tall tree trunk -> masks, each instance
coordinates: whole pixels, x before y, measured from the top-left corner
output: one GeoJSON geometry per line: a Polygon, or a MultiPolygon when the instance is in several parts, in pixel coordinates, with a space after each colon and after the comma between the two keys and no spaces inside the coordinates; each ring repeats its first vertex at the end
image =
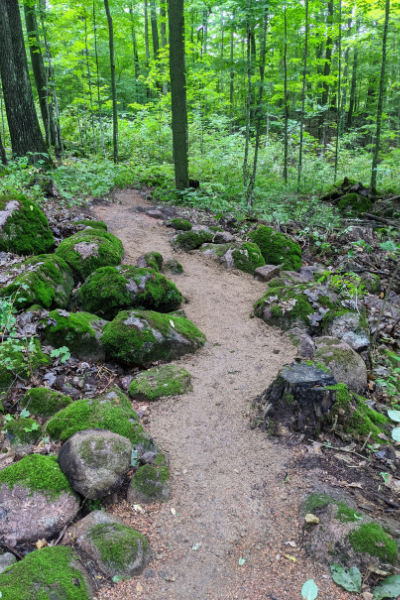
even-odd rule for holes
{"type": "Polygon", "coordinates": [[[339,22],[338,45],[338,79],[337,102],[337,123],[336,136],[335,155],[334,178],[334,182],[336,181],[338,164],[338,156],[339,140],[341,117],[341,41],[342,33],[341,29],[342,25],[342,5],[341,0],[339,0],[339,22]]]}
{"type": "Polygon", "coordinates": [[[287,5],[285,5],[284,14],[284,53],[283,57],[284,73],[284,160],[283,175],[285,183],[287,183],[287,178],[288,146],[288,101],[287,78],[287,5]]]}
{"type": "Polygon", "coordinates": [[[245,144],[245,148],[243,166],[243,183],[245,188],[247,187],[248,173],[248,158],[250,135],[251,105],[252,86],[251,69],[251,0],[247,0],[247,87],[246,112],[246,121],[245,144]]]}
{"type": "MultiPolygon", "coordinates": [[[[166,36],[166,5],[163,0],[161,0],[160,8],[161,24],[161,44],[164,54],[167,43],[166,36]]],[[[164,55],[163,53],[163,60],[162,71],[164,76],[163,78],[162,91],[163,95],[167,95],[168,91],[168,83],[165,74],[166,67],[164,55]]]]}
{"type": "Polygon", "coordinates": [[[150,0],[151,27],[152,29],[153,51],[155,61],[158,57],[159,51],[159,37],[158,33],[157,14],[155,0],[150,0]]]}
{"type": "MultiPolygon", "coordinates": [[[[323,74],[324,76],[322,97],[321,98],[321,106],[325,108],[328,102],[329,90],[329,84],[327,80],[330,74],[331,69],[332,47],[333,41],[331,37],[332,33],[331,29],[333,21],[333,0],[328,1],[328,14],[327,25],[328,29],[327,36],[325,52],[325,61],[323,74]]],[[[320,117],[319,122],[319,140],[321,141],[323,137],[324,123],[326,119],[326,115],[324,111],[320,117]]]]}
{"type": "Polygon", "coordinates": [[[109,33],[109,52],[110,56],[111,78],[112,99],[113,107],[113,153],[114,163],[118,164],[118,124],[117,101],[115,69],[114,46],[113,23],[112,17],[110,12],[108,0],[104,0],[104,3],[107,17],[109,33]]]}
{"type": "Polygon", "coordinates": [[[186,86],[185,59],[184,26],[184,0],[169,0],[168,5],[169,29],[170,61],[171,97],[172,119],[173,149],[175,172],[175,185],[178,190],[182,190],[188,187],[189,183],[188,166],[188,132],[186,86]]]}
{"type": "Polygon", "coordinates": [[[349,107],[347,119],[347,129],[351,129],[353,125],[353,114],[355,109],[356,93],[357,78],[358,62],[358,42],[357,38],[358,36],[359,24],[357,24],[356,29],[356,38],[354,50],[353,61],[352,74],[350,94],[349,103],[349,107]]]}
{"type": "Polygon", "coordinates": [[[145,65],[148,70],[149,67],[150,57],[149,42],[149,38],[148,17],[148,0],[144,0],[144,25],[145,41],[145,45],[146,61],[145,65]]]}
{"type": "Polygon", "coordinates": [[[347,35],[347,45],[344,58],[345,62],[343,76],[343,88],[340,111],[341,115],[339,131],[339,135],[342,136],[344,132],[345,114],[346,105],[347,99],[348,75],[349,49],[348,40],[350,36],[352,27],[352,19],[351,16],[348,20],[347,35]]]}
{"type": "Polygon", "coordinates": [[[41,132],[35,106],[30,82],[21,21],[18,0],[0,0],[0,69],[6,110],[12,147],[13,153],[17,156],[22,156],[30,153],[30,161],[35,162],[39,159],[38,154],[47,154],[47,148],[41,132]]]}
{"type": "Polygon", "coordinates": [[[3,165],[7,165],[7,159],[5,149],[3,145],[1,135],[0,137],[0,159],[3,165]]]}
{"type": "Polygon", "coordinates": [[[203,50],[202,55],[206,56],[207,52],[208,30],[208,9],[203,12],[203,50]]]}
{"type": "Polygon", "coordinates": [[[302,94],[302,102],[301,115],[300,132],[299,155],[298,171],[297,192],[300,192],[300,187],[302,170],[303,148],[304,120],[306,93],[307,57],[308,59],[308,28],[309,30],[308,21],[308,0],[305,0],[305,37],[304,48],[303,71],[302,94]]]}
{"type": "Polygon", "coordinates": [[[224,48],[224,28],[223,11],[221,11],[221,42],[220,63],[220,92],[222,95],[223,91],[223,68],[224,48]]]}
{"type": "Polygon", "coordinates": [[[93,145],[94,153],[97,154],[97,147],[95,130],[94,121],[93,109],[92,88],[90,68],[89,53],[88,41],[87,20],[87,16],[85,11],[84,18],[85,40],[85,48],[86,60],[87,74],[89,93],[91,120],[93,140],[93,145]]]}
{"type": "Polygon", "coordinates": [[[93,0],[93,28],[94,34],[95,56],[95,60],[96,66],[97,98],[99,114],[99,119],[101,138],[102,147],[103,155],[104,160],[106,160],[106,156],[104,140],[103,126],[101,112],[100,82],[99,69],[98,57],[97,36],[96,12],[95,7],[95,0],[93,0]]]}
{"type": "Polygon", "coordinates": [[[385,89],[386,52],[388,28],[390,9],[390,0],[386,0],[385,11],[385,17],[383,33],[382,48],[382,59],[379,89],[379,94],[377,112],[377,117],[375,141],[375,145],[373,153],[371,184],[370,186],[373,193],[376,194],[377,171],[380,143],[381,126],[383,107],[383,101],[385,89]]]}
{"type": "Polygon", "coordinates": [[[140,74],[139,60],[138,56],[136,38],[136,34],[134,25],[133,14],[133,8],[132,1],[129,8],[131,27],[131,31],[132,43],[134,62],[135,73],[135,77],[136,81],[139,78],[140,74]]]}
{"type": "MultiPolygon", "coordinates": [[[[231,24],[230,53],[230,134],[232,134],[233,122],[233,111],[234,89],[234,33],[233,22],[231,24]]],[[[233,20],[234,22],[235,16],[235,12],[233,12],[233,20]]]]}

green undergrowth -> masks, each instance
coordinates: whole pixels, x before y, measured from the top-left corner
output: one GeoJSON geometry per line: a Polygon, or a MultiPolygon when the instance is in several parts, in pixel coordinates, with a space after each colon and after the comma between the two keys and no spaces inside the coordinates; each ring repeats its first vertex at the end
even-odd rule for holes
{"type": "Polygon", "coordinates": [[[48,224],[47,218],[34,202],[29,201],[24,195],[18,194],[0,196],[0,211],[4,211],[7,204],[11,201],[17,201],[21,207],[17,210],[15,210],[7,220],[0,233],[0,251],[13,252],[19,255],[24,256],[35,254],[41,254],[49,252],[54,247],[54,238],[48,224]]]}
{"type": "Polygon", "coordinates": [[[6,341],[0,344],[0,390],[8,390],[18,379],[26,382],[30,380],[31,376],[39,370],[39,368],[47,365],[51,362],[48,356],[42,352],[40,341],[36,338],[32,338],[28,341],[20,340],[16,341],[9,337],[6,341]]]}
{"type": "Polygon", "coordinates": [[[139,540],[145,552],[148,545],[147,539],[140,533],[125,525],[114,523],[97,524],[90,529],[89,536],[93,544],[99,552],[101,559],[108,569],[115,570],[116,575],[128,569],[136,559],[139,548],[139,540]]]}
{"type": "Polygon", "coordinates": [[[17,420],[12,420],[6,424],[6,434],[10,442],[11,447],[16,447],[26,445],[30,445],[36,443],[42,434],[42,429],[36,421],[30,418],[20,418],[17,420]]]}
{"type": "Polygon", "coordinates": [[[301,249],[299,244],[291,240],[287,235],[278,232],[271,227],[263,225],[259,225],[256,230],[250,233],[249,237],[251,241],[257,244],[260,249],[266,264],[281,265],[284,270],[298,271],[301,267],[301,249]]]}
{"type": "Polygon", "coordinates": [[[30,413],[45,418],[53,415],[60,410],[71,404],[72,400],[71,398],[59,392],[43,387],[44,388],[39,387],[37,388],[33,388],[25,393],[20,402],[20,407],[29,409],[30,413]]]}
{"type": "Polygon", "coordinates": [[[190,374],[185,369],[171,365],[164,365],[159,367],[155,367],[139,374],[131,383],[129,389],[129,393],[134,399],[155,400],[163,396],[178,395],[183,394],[192,389],[190,384],[191,378],[190,374]]]}

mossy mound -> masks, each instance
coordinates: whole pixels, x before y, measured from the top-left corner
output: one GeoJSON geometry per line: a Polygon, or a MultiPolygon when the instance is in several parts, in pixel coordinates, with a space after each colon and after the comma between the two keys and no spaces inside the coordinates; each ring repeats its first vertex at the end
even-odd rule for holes
{"type": "Polygon", "coordinates": [[[329,368],[337,383],[345,383],[348,387],[350,391],[360,394],[364,393],[367,386],[367,368],[361,356],[347,344],[341,340],[326,336],[314,338],[314,342],[316,346],[315,359],[324,364],[329,368]]]}
{"type": "MultiPolygon", "coordinates": [[[[71,269],[63,259],[55,255],[40,255],[26,260],[17,266],[17,270],[24,269],[24,271],[16,276],[13,281],[1,289],[0,295],[5,297],[15,294],[15,308],[22,309],[35,304],[47,308],[54,307],[65,308],[68,303],[74,283],[71,269]]],[[[6,273],[12,277],[13,269],[6,273]]]]}
{"type": "Polygon", "coordinates": [[[353,530],[349,535],[349,542],[354,551],[364,554],[369,554],[373,556],[377,556],[381,561],[386,563],[395,564],[398,556],[398,548],[396,542],[384,531],[382,527],[374,522],[362,525],[357,529],[353,530]]]}
{"type": "Polygon", "coordinates": [[[192,225],[188,220],[181,218],[175,218],[170,220],[167,224],[167,225],[172,227],[176,230],[185,231],[189,231],[192,229],[192,225]]]}
{"type": "Polygon", "coordinates": [[[56,456],[45,456],[38,454],[32,454],[13,464],[0,471],[0,486],[5,484],[12,490],[17,484],[18,486],[28,488],[32,494],[36,491],[43,493],[47,496],[49,501],[59,497],[63,493],[75,494],[70,485],[67,479],[61,470],[56,456]]]}
{"type": "Polygon", "coordinates": [[[6,425],[6,434],[11,446],[17,453],[24,452],[29,452],[34,444],[38,441],[42,434],[42,428],[36,421],[30,418],[19,418],[21,419],[9,421],[6,425]]]}
{"type": "Polygon", "coordinates": [[[161,271],[163,264],[163,258],[161,254],[152,250],[151,252],[145,254],[140,257],[137,262],[138,266],[146,268],[147,267],[155,270],[156,271],[161,271]]]}
{"type": "Polygon", "coordinates": [[[277,326],[286,331],[298,325],[305,327],[310,325],[309,315],[314,314],[314,308],[304,292],[308,287],[305,285],[298,285],[286,286],[284,282],[279,277],[270,282],[266,293],[254,305],[254,312],[256,316],[261,318],[268,324],[277,326]]]}
{"type": "Polygon", "coordinates": [[[182,274],[184,270],[182,266],[177,260],[173,258],[169,258],[164,264],[163,269],[164,272],[169,272],[176,275],[182,274]]]}
{"type": "Polygon", "coordinates": [[[152,401],[164,396],[177,395],[183,394],[192,389],[191,384],[191,376],[185,369],[171,365],[164,365],[162,366],[153,368],[139,374],[131,383],[129,389],[130,396],[138,400],[150,400],[152,401]]]}
{"type": "Polygon", "coordinates": [[[71,398],[59,392],[43,387],[39,387],[37,388],[33,388],[25,393],[20,402],[20,406],[29,410],[31,414],[44,418],[50,417],[73,402],[71,398]]]}
{"type": "Polygon", "coordinates": [[[0,345],[0,391],[5,392],[9,390],[18,379],[29,381],[32,375],[37,372],[40,367],[48,365],[51,362],[48,356],[42,352],[40,342],[37,338],[33,338],[28,342],[20,341],[16,342],[9,338],[0,345]]]}
{"type": "Polygon", "coordinates": [[[91,595],[84,571],[72,549],[65,547],[58,546],[44,548],[31,552],[21,561],[7,568],[0,576],[0,588],[3,600],[90,600],[91,595]]]}
{"type": "Polygon", "coordinates": [[[245,242],[238,247],[232,250],[232,257],[236,268],[242,271],[253,274],[255,269],[266,264],[257,243],[245,242]]]}
{"type": "Polygon", "coordinates": [[[200,248],[201,245],[205,243],[212,242],[213,236],[213,232],[205,230],[193,230],[178,234],[174,240],[174,244],[183,250],[188,252],[188,251],[200,248]]]}
{"type": "Polygon", "coordinates": [[[91,274],[79,289],[74,300],[77,305],[82,309],[98,315],[108,320],[112,320],[121,310],[132,308],[142,308],[164,312],[169,312],[178,308],[183,298],[176,286],[157,270],[130,266],[122,266],[117,268],[113,267],[103,267],[91,274]]]}
{"type": "Polygon", "coordinates": [[[47,423],[46,430],[52,439],[65,441],[71,437],[74,433],[88,429],[105,429],[129,439],[134,448],[142,450],[154,450],[155,446],[153,442],[143,429],[136,413],[132,410],[129,400],[120,390],[113,389],[94,400],[84,399],[76,401],[54,415],[47,423]]]}
{"type": "Polygon", "coordinates": [[[130,365],[147,364],[157,360],[165,360],[169,361],[191,352],[195,351],[205,343],[205,336],[188,319],[150,311],[121,311],[114,320],[105,326],[101,338],[108,356],[113,359],[130,365]]]}
{"type": "Polygon", "coordinates": [[[166,465],[154,466],[147,464],[140,468],[132,478],[128,492],[127,498],[130,503],[148,503],[167,500],[170,496],[171,490],[169,480],[170,479],[168,467],[166,465]]]}
{"type": "Polygon", "coordinates": [[[56,250],[56,255],[62,257],[71,268],[77,280],[82,280],[89,276],[92,272],[101,267],[108,266],[116,266],[120,264],[124,254],[122,243],[118,238],[100,229],[91,229],[83,231],[63,240],[56,250]]]}
{"type": "Polygon", "coordinates": [[[283,270],[287,270],[298,271],[301,267],[301,249],[299,244],[293,241],[286,235],[278,232],[271,227],[263,225],[259,225],[257,229],[249,234],[250,240],[258,245],[266,264],[281,265],[283,270]]]}
{"type": "Polygon", "coordinates": [[[70,313],[60,308],[50,312],[49,317],[44,319],[40,322],[43,327],[43,336],[46,342],[57,348],[67,346],[73,354],[85,360],[97,361],[105,359],[105,352],[100,337],[106,321],[95,315],[85,312],[70,313]]]}
{"type": "Polygon", "coordinates": [[[13,197],[7,196],[0,197],[0,251],[12,252],[23,256],[35,254],[41,254],[49,252],[54,247],[54,237],[49,227],[47,219],[43,212],[34,204],[25,197],[21,195],[14,195],[13,197]]]}
{"type": "Polygon", "coordinates": [[[356,193],[348,193],[341,198],[338,203],[338,208],[341,213],[350,216],[359,216],[361,213],[370,211],[372,204],[370,199],[360,195],[356,193]]]}
{"type": "Polygon", "coordinates": [[[82,220],[78,220],[73,222],[75,223],[73,224],[80,225],[78,224],[87,226],[85,227],[90,227],[96,229],[100,229],[107,232],[108,229],[106,223],[102,221],[82,220]]]}

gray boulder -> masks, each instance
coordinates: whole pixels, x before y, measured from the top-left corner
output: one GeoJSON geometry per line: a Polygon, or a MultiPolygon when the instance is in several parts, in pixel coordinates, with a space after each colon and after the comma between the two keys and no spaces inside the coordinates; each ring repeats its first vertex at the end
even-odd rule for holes
{"type": "Polygon", "coordinates": [[[265,265],[255,269],[254,274],[254,278],[263,282],[267,282],[276,277],[279,277],[280,271],[280,267],[275,265],[265,265]]]}
{"type": "Polygon", "coordinates": [[[362,357],[345,342],[329,336],[314,338],[314,342],[316,346],[315,359],[323,363],[329,368],[337,383],[344,383],[348,386],[349,390],[358,394],[364,394],[367,384],[367,369],[362,357]]]}
{"type": "Polygon", "coordinates": [[[301,358],[307,358],[313,360],[315,356],[315,344],[313,340],[309,334],[303,329],[299,327],[294,327],[288,330],[287,334],[292,342],[297,348],[297,356],[301,358]]]}
{"type": "Polygon", "coordinates": [[[12,553],[6,552],[0,555],[0,573],[2,573],[7,568],[15,563],[16,563],[16,558],[12,553]]]}
{"type": "Polygon", "coordinates": [[[70,483],[72,488],[86,498],[93,499],[100,498],[112,494],[122,483],[130,465],[132,450],[132,444],[127,438],[107,430],[97,429],[87,429],[76,433],[65,442],[61,448],[58,459],[61,469],[70,483]]]}
{"type": "Polygon", "coordinates": [[[329,336],[340,339],[347,343],[350,347],[357,351],[365,350],[370,344],[368,324],[365,321],[358,313],[349,311],[345,313],[341,311],[337,313],[334,312],[326,314],[328,318],[323,328],[323,334],[329,336]]]}
{"type": "Polygon", "coordinates": [[[224,231],[222,232],[216,232],[214,236],[213,235],[212,243],[217,244],[223,244],[235,242],[236,240],[235,236],[228,232],[224,231]]]}

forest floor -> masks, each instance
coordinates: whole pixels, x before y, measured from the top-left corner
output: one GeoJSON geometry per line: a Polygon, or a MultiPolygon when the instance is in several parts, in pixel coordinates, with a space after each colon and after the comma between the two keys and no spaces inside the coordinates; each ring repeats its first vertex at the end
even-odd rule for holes
{"type": "MultiPolygon", "coordinates": [[[[319,598],[326,600],[349,600],[355,596],[337,587],[332,581],[328,567],[313,563],[302,549],[303,523],[298,511],[306,493],[322,489],[327,471],[321,470],[312,458],[304,456],[305,448],[270,438],[258,428],[251,430],[249,416],[252,400],[267,388],[283,365],[293,360],[297,351],[279,329],[268,327],[261,319],[249,318],[254,303],[265,290],[265,285],[244,272],[226,270],[198,252],[173,254],[166,226],[134,209],[138,205],[150,208],[150,204],[137,190],[125,190],[115,194],[116,203],[95,206],[94,212],[124,244],[126,264],[134,264],[139,255],[151,251],[159,251],[165,259],[172,255],[182,264],[185,273],[171,277],[188,301],[183,307],[187,316],[207,337],[207,345],[193,355],[188,355],[175,362],[192,373],[193,391],[178,397],[166,398],[152,404],[146,412],[145,425],[161,449],[169,457],[173,492],[172,499],[163,505],[150,505],[142,515],[124,501],[106,508],[149,537],[153,553],[152,560],[140,577],[103,586],[97,593],[98,599],[189,600],[299,600],[304,581],[314,579],[319,588],[319,598]]],[[[334,485],[348,485],[331,476],[327,479],[334,485]]]]}

